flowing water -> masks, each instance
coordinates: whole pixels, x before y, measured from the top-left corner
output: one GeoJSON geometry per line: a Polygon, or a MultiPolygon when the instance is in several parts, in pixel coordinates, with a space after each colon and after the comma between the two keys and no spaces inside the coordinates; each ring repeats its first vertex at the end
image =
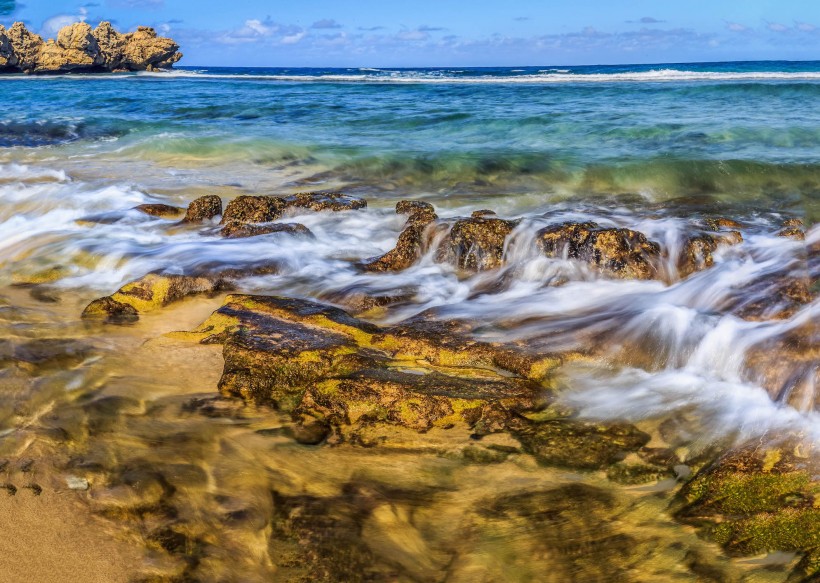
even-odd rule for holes
{"type": "MultiPolygon", "coordinates": [[[[536,466],[529,456],[513,454],[488,467],[459,452],[466,434],[405,435],[383,448],[300,446],[276,430],[290,422],[283,413],[215,397],[223,360],[217,347],[179,343],[163,334],[195,327],[222,303],[222,295],[190,298],[122,327],[79,318],[88,302],[152,271],[190,273],[202,268],[275,262],[280,271],[241,280],[240,291],[333,301],[357,295],[401,295],[406,300],[364,316],[378,324],[393,324],[425,311],[439,318],[468,320],[479,339],[521,342],[538,351],[584,350],[596,357],[561,370],[559,402],[585,419],[631,421],[654,437],[652,444],[696,452],[765,435],[793,435],[820,444],[820,400],[816,356],[790,361],[786,352],[776,379],[751,363],[752,356],[795,336],[816,348],[820,303],[815,299],[779,318],[741,319],[737,309],[772,298],[771,278],[800,277],[816,283],[820,269],[820,64],[748,63],[705,66],[433,70],[181,70],[174,73],[50,78],[0,77],[8,107],[0,116],[0,370],[0,467],[8,486],[43,488],[42,495],[73,489],[116,535],[142,550],[141,575],[213,581],[298,580],[306,574],[281,535],[286,516],[293,538],[345,549],[348,573],[337,580],[466,581],[746,580],[783,582],[797,558],[783,553],[755,559],[731,559],[665,514],[675,479],[639,487],[617,487],[596,473],[580,474],[536,466]],[[570,259],[544,257],[533,243],[538,228],[569,220],[640,230],[674,257],[691,230],[718,216],[741,223],[744,242],[718,250],[713,267],[682,278],[674,259],[665,261],[658,281],[611,280],[570,259]],[[490,208],[504,218],[522,219],[506,243],[504,267],[472,275],[436,261],[432,251],[403,273],[366,274],[355,263],[391,249],[405,221],[392,208],[403,198],[430,201],[443,219],[490,208]],[[367,210],[295,214],[287,219],[309,227],[316,239],[276,235],[224,240],[212,226],[182,225],[131,210],[144,202],[183,206],[200,195],[285,194],[314,190],[340,191],[368,199],[367,210]],[[557,508],[553,522],[533,522],[503,505],[525,495],[557,508]],[[806,240],[777,236],[785,220],[802,220],[806,240]],[[321,530],[293,526],[296,515],[326,516],[321,530]],[[573,549],[562,541],[577,534],[583,542],[573,549]]],[[[516,446],[498,437],[498,450],[516,446]]]]}

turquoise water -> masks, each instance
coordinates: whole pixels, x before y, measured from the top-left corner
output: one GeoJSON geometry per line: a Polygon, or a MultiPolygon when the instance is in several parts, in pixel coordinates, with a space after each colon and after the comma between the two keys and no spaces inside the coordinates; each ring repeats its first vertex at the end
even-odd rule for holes
{"type": "Polygon", "coordinates": [[[816,355],[820,266],[820,62],[498,69],[180,69],[170,73],[48,77],[0,76],[6,107],[0,114],[0,470],[21,488],[36,477],[44,500],[79,483],[86,510],[109,517],[100,532],[131,533],[144,556],[145,580],[248,581],[313,580],[315,561],[294,561],[282,536],[284,500],[313,500],[314,537],[328,549],[361,544],[386,571],[385,581],[495,581],[699,581],[703,578],[751,583],[785,583],[804,549],[788,547],[758,558],[732,557],[671,518],[668,508],[682,482],[708,458],[750,441],[795,438],[814,461],[820,441],[820,374],[816,355]],[[515,451],[507,461],[484,465],[469,457],[474,441],[457,429],[394,437],[375,448],[346,443],[302,446],[288,438],[289,416],[216,396],[223,363],[220,346],[196,344],[169,333],[194,329],[222,304],[225,294],[201,294],[141,315],[137,323],[115,325],[80,319],[88,303],[152,272],[191,274],[262,265],[278,268],[236,281],[236,292],[307,298],[346,309],[385,327],[418,315],[460,323],[478,339],[512,343],[536,354],[570,354],[554,380],[556,414],[571,412],[582,420],[632,422],[681,462],[672,476],[636,486],[617,485],[601,473],[541,467],[510,438],[498,435],[497,451],[515,451]],[[367,208],[346,212],[293,211],[281,219],[309,227],[313,238],[276,233],[240,239],[221,238],[217,220],[193,225],[146,215],[132,208],[145,202],[184,206],[203,194],[218,194],[224,204],[241,194],[277,195],[332,189],[367,199],[367,208]],[[655,280],[612,279],[567,256],[546,257],[536,244],[538,230],[567,220],[639,230],[660,249],[655,280]],[[501,266],[474,274],[437,260],[436,250],[455,220],[485,208],[517,223],[505,240],[501,266]],[[425,231],[425,252],[403,272],[365,273],[359,263],[392,250],[407,218],[393,212],[396,201],[409,198],[430,201],[442,221],[425,231]],[[565,484],[569,506],[540,527],[484,515],[492,500],[544,491],[561,507],[565,484]],[[712,266],[687,276],[675,261],[689,237],[710,230],[718,217],[743,235],[715,249],[712,266]],[[359,496],[370,509],[334,530],[320,523],[359,496]],[[396,303],[362,312],[363,298],[396,299],[396,303]],[[576,497],[582,485],[610,498],[576,497]],[[35,459],[36,475],[2,469],[26,466],[35,459]],[[806,294],[797,305],[785,301],[794,288],[806,294]],[[743,315],[747,306],[764,306],[757,316],[743,315]]]}
{"type": "Polygon", "coordinates": [[[699,195],[803,207],[814,219],[820,180],[816,146],[820,143],[820,63],[749,63],[721,65],[557,68],[553,69],[377,70],[195,69],[164,75],[44,79],[3,79],[3,90],[10,102],[27,104],[0,114],[0,147],[51,146],[74,155],[120,153],[138,157],[177,156],[250,165],[257,169],[308,166],[312,169],[300,178],[306,183],[327,182],[363,193],[388,192],[392,195],[548,192],[558,194],[638,193],[661,199],[699,195]]]}

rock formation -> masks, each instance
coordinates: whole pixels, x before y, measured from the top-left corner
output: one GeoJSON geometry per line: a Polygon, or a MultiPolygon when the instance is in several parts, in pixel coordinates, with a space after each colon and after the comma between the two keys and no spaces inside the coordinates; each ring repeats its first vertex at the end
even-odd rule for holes
{"type": "Polygon", "coordinates": [[[95,29],[82,21],[62,28],[55,39],[44,40],[38,35],[31,32],[20,22],[16,22],[9,30],[0,25],[0,72],[17,73],[54,74],[72,72],[103,72],[150,71],[169,68],[181,58],[182,54],[178,52],[179,46],[170,38],[158,37],[155,30],[149,27],[139,27],[136,32],[121,34],[114,30],[110,23],[104,21],[95,29]]]}

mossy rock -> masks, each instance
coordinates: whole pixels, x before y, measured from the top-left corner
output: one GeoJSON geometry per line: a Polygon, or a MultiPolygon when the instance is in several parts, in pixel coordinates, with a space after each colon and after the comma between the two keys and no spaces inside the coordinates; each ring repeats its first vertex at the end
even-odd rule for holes
{"type": "Polygon", "coordinates": [[[795,575],[799,578],[820,575],[820,565],[816,560],[820,542],[820,471],[815,452],[797,439],[761,445],[764,441],[748,445],[731,452],[697,474],[680,492],[675,504],[675,515],[679,520],[699,527],[702,534],[720,544],[730,555],[745,556],[774,551],[802,552],[807,559],[801,562],[795,575]]]}

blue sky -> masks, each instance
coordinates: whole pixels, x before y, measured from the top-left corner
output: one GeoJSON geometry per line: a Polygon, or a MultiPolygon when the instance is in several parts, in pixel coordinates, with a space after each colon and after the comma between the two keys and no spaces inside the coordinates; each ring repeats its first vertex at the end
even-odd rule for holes
{"type": "Polygon", "coordinates": [[[31,29],[49,37],[70,21],[85,20],[94,25],[101,19],[111,20],[120,30],[130,30],[139,24],[151,25],[180,42],[185,57],[181,65],[266,66],[397,66],[564,65],[773,59],[820,60],[820,2],[813,0],[681,0],[674,2],[651,0],[510,0],[502,3],[495,0],[413,0],[405,3],[386,0],[305,0],[295,1],[233,0],[94,0],[81,2],[60,0],[0,0],[0,24],[22,19],[31,29]]]}

